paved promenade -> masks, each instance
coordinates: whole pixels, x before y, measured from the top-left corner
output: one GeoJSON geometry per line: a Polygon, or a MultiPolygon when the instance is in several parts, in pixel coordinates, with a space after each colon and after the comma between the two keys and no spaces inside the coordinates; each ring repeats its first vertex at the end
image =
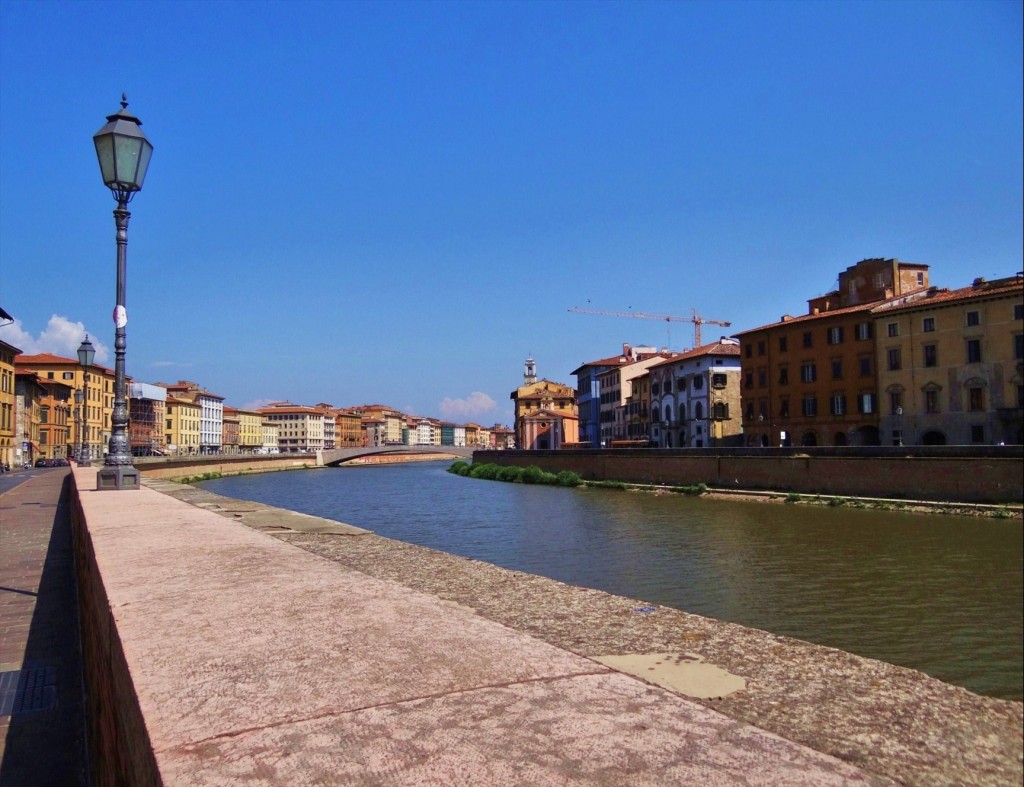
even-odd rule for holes
{"type": "Polygon", "coordinates": [[[70,476],[65,468],[18,472],[0,478],[0,758],[0,786],[27,787],[34,785],[87,785],[81,667],[69,513],[70,476]]]}
{"type": "Polygon", "coordinates": [[[282,784],[478,785],[889,784],[842,761],[737,721],[648,683],[501,625],[433,596],[341,566],[219,515],[145,488],[131,493],[93,492],[90,471],[78,471],[91,544],[161,778],[169,785],[282,784]]]}

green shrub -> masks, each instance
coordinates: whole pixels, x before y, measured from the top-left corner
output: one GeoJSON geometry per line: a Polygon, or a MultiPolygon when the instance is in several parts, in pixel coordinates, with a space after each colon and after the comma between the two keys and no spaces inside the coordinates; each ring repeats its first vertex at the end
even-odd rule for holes
{"type": "Polygon", "coordinates": [[[563,470],[557,474],[556,481],[559,486],[570,487],[574,487],[579,486],[582,482],[581,477],[573,471],[563,470]]]}
{"type": "Polygon", "coordinates": [[[521,483],[532,484],[553,484],[557,482],[557,478],[554,474],[545,472],[538,467],[531,465],[523,470],[521,478],[521,483]]]}
{"type": "Polygon", "coordinates": [[[448,472],[462,476],[467,476],[470,471],[470,464],[464,461],[460,460],[455,462],[448,468],[448,472]]]}
{"type": "Polygon", "coordinates": [[[498,465],[490,463],[478,465],[474,463],[471,468],[469,474],[470,477],[488,480],[496,480],[498,473],[501,469],[498,465]]]}
{"type": "Polygon", "coordinates": [[[601,481],[590,481],[586,482],[588,486],[599,488],[626,490],[628,486],[625,482],[608,480],[603,480],[601,481]]]}
{"type": "Polygon", "coordinates": [[[802,499],[801,495],[795,492],[791,492],[786,496],[785,501],[787,503],[799,503],[802,499]]]}
{"type": "Polygon", "coordinates": [[[833,507],[840,507],[845,505],[847,502],[840,498],[830,498],[827,503],[828,506],[833,507]]]}
{"type": "Polygon", "coordinates": [[[523,468],[512,465],[501,467],[497,475],[497,480],[505,482],[514,483],[520,482],[524,471],[523,468]]]}

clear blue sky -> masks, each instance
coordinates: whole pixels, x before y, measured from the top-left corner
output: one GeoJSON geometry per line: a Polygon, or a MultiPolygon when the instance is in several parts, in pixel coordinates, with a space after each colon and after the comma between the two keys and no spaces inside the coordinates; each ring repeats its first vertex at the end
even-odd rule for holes
{"type": "MultiPolygon", "coordinates": [[[[511,421],[509,394],[521,381],[523,359],[532,353],[542,377],[574,384],[570,373],[579,363],[617,353],[623,342],[689,347],[693,326],[574,314],[572,306],[731,320],[733,333],[806,311],[806,299],[833,289],[839,271],[868,256],[929,263],[933,283],[953,287],[1022,270],[1022,3],[1008,0],[957,2],[259,2],[0,2],[0,305],[19,320],[0,335],[23,349],[72,355],[85,330],[101,344],[101,359],[112,365],[115,253],[112,197],[101,183],[91,139],[125,91],[155,149],[144,190],[133,200],[128,250],[127,373],[144,382],[193,379],[238,407],[275,399],[344,405],[381,401],[417,414],[489,423],[511,421]]],[[[723,330],[705,325],[705,342],[723,330]]]]}

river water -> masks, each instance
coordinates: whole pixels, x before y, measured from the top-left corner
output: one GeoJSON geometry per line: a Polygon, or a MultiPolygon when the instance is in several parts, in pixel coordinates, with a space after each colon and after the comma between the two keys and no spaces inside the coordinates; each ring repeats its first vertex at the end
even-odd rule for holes
{"type": "Polygon", "coordinates": [[[1021,521],[704,499],[613,490],[555,488],[478,480],[448,474],[446,461],[298,471],[225,478],[202,484],[211,491],[349,523],[385,536],[514,569],[794,637],[916,669],[982,694],[1019,701],[1024,693],[1024,539],[1021,521]]]}

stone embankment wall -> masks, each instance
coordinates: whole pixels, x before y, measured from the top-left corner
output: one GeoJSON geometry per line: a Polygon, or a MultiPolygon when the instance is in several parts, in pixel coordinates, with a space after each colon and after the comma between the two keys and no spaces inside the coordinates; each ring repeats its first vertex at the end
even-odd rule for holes
{"type": "Polygon", "coordinates": [[[1018,504],[1024,499],[1024,453],[1020,446],[973,449],[960,447],[869,449],[629,449],[538,451],[482,451],[474,453],[474,462],[537,467],[549,472],[574,471],[587,480],[612,480],[636,483],[682,486],[702,483],[715,488],[776,491],[835,496],[876,497],[971,503],[1018,504]]]}
{"type": "Polygon", "coordinates": [[[136,458],[133,463],[145,477],[165,479],[175,479],[211,473],[222,475],[233,475],[284,470],[299,469],[318,466],[318,457],[314,454],[298,454],[296,455],[230,455],[136,458]]]}

